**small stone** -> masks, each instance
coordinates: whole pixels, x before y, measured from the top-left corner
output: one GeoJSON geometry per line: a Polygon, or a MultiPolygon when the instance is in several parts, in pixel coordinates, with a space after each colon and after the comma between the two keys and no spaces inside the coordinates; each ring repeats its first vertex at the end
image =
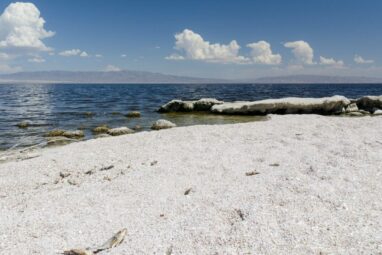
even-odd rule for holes
{"type": "Polygon", "coordinates": [[[27,128],[28,128],[30,124],[28,123],[30,122],[24,121],[21,122],[16,125],[16,126],[20,128],[24,128],[22,129],[27,128]]]}
{"type": "Polygon", "coordinates": [[[126,134],[130,134],[134,133],[134,130],[130,129],[127,127],[120,127],[118,128],[114,128],[107,131],[107,134],[114,136],[124,135],[126,134]]]}
{"type": "Polygon", "coordinates": [[[65,132],[65,130],[55,129],[57,130],[52,130],[47,133],[46,136],[50,137],[54,137],[63,136],[63,135],[65,132]]]}
{"type": "Polygon", "coordinates": [[[98,133],[98,134],[102,133],[106,133],[111,129],[106,125],[103,125],[95,127],[92,131],[94,132],[92,133],[98,133]]]}
{"type": "Polygon", "coordinates": [[[72,131],[65,131],[62,135],[65,137],[70,138],[74,138],[76,139],[84,137],[84,132],[81,130],[76,130],[72,131]]]}
{"type": "Polygon", "coordinates": [[[161,119],[159,120],[158,120],[152,125],[151,129],[155,130],[166,129],[176,127],[176,124],[173,123],[167,120],[161,119]]]}
{"type": "Polygon", "coordinates": [[[191,188],[187,189],[184,193],[184,195],[189,195],[192,189],[193,188],[191,188]]]}
{"type": "Polygon", "coordinates": [[[154,160],[156,161],[153,161],[149,164],[152,166],[156,165],[158,162],[159,161],[154,160]]]}
{"type": "Polygon", "coordinates": [[[89,170],[85,172],[85,174],[90,175],[91,175],[93,174],[93,170],[89,170]]]}
{"type": "Polygon", "coordinates": [[[141,113],[138,111],[132,111],[128,113],[127,112],[126,117],[133,118],[137,118],[141,117],[141,113]]]}
{"type": "Polygon", "coordinates": [[[281,165],[278,163],[274,163],[269,165],[270,166],[277,167],[281,165]]]}
{"type": "Polygon", "coordinates": [[[61,178],[65,178],[71,175],[70,174],[69,172],[60,172],[59,174],[61,178]]]}
{"type": "Polygon", "coordinates": [[[259,174],[259,172],[255,171],[249,171],[251,172],[246,172],[245,175],[247,176],[251,176],[259,174]]]}

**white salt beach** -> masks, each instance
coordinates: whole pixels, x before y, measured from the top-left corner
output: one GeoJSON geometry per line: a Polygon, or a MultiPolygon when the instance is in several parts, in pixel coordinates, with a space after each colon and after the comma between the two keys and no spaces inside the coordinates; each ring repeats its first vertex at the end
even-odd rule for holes
{"type": "Polygon", "coordinates": [[[120,246],[98,253],[119,255],[139,254],[382,254],[382,116],[348,117],[328,117],[316,115],[271,115],[269,120],[240,124],[192,126],[95,139],[39,151],[37,156],[27,160],[0,163],[0,254],[58,254],[69,249],[99,246],[119,230],[126,228],[128,233],[120,246]]]}

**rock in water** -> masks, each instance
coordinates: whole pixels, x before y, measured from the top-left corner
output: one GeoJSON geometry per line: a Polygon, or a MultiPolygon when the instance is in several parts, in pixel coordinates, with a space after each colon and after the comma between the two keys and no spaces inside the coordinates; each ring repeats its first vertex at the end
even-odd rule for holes
{"type": "Polygon", "coordinates": [[[48,137],[54,137],[63,136],[63,135],[65,131],[65,130],[56,129],[54,130],[49,131],[46,135],[48,137]]]}
{"type": "Polygon", "coordinates": [[[361,109],[371,112],[372,112],[373,109],[376,108],[382,109],[382,96],[365,96],[360,98],[356,101],[358,108],[361,109]]]}
{"type": "Polygon", "coordinates": [[[214,105],[218,104],[222,104],[223,102],[213,98],[202,98],[202,99],[195,101],[191,101],[173,100],[162,106],[161,105],[160,109],[157,111],[163,113],[172,112],[181,112],[202,111],[208,111],[214,105]]]}
{"type": "Polygon", "coordinates": [[[28,123],[30,122],[24,121],[21,122],[16,125],[16,126],[20,128],[28,128],[30,124],[28,123]]]}
{"type": "Polygon", "coordinates": [[[95,133],[99,134],[102,133],[108,133],[106,132],[110,130],[110,128],[106,125],[102,125],[100,126],[99,126],[95,128],[92,130],[94,134],[95,133]]]}
{"type": "Polygon", "coordinates": [[[48,132],[46,136],[51,137],[59,137],[74,138],[76,139],[84,137],[84,132],[80,130],[76,130],[72,131],[68,130],[69,131],[64,130],[60,130],[58,129],[56,130],[52,130],[48,132]]]}
{"type": "Polygon", "coordinates": [[[139,118],[141,115],[142,114],[138,111],[133,111],[128,113],[127,112],[126,117],[133,118],[139,118]]]}
{"type": "Polygon", "coordinates": [[[125,127],[121,127],[117,128],[114,128],[107,131],[107,134],[114,136],[116,136],[128,134],[134,133],[134,130],[129,129],[131,128],[125,127]]]}
{"type": "Polygon", "coordinates": [[[173,100],[166,104],[160,107],[161,108],[157,111],[161,113],[172,112],[188,112],[193,111],[193,101],[192,101],[173,100]]]}
{"type": "Polygon", "coordinates": [[[194,102],[194,110],[197,111],[209,111],[213,105],[223,104],[225,102],[212,98],[203,98],[199,100],[194,102]]]}
{"type": "Polygon", "coordinates": [[[155,130],[166,129],[176,127],[176,124],[173,123],[167,120],[161,119],[159,120],[158,120],[152,125],[151,129],[155,130]]]}
{"type": "Polygon", "coordinates": [[[275,114],[309,114],[309,113],[330,115],[328,114],[339,114],[343,112],[345,108],[350,104],[350,100],[342,96],[332,96],[334,97],[318,98],[293,98],[271,99],[249,102],[240,102],[226,103],[212,106],[211,110],[213,113],[228,114],[256,115],[275,114]]]}
{"type": "Polygon", "coordinates": [[[84,132],[81,130],[76,130],[72,131],[66,131],[61,135],[68,138],[74,138],[76,139],[84,137],[84,132]]]}

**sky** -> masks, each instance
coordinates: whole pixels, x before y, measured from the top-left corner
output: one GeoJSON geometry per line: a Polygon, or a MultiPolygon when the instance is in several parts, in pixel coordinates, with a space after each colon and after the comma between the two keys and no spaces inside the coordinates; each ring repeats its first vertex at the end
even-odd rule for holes
{"type": "Polygon", "coordinates": [[[242,0],[228,1],[200,0],[186,1],[164,0],[109,1],[99,0],[34,0],[26,2],[19,2],[0,0],[0,73],[9,73],[21,71],[63,70],[78,71],[100,71],[139,70],[187,76],[234,79],[247,79],[268,76],[306,74],[382,77],[382,0],[322,0],[318,1],[296,0],[242,0]]]}

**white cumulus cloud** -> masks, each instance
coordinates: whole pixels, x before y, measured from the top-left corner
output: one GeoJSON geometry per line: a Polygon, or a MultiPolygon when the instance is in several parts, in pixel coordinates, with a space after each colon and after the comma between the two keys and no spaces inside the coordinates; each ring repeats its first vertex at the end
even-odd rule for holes
{"type": "Polygon", "coordinates": [[[68,57],[74,56],[87,57],[89,56],[87,52],[83,51],[82,51],[79,49],[72,49],[70,50],[66,50],[59,53],[57,53],[61,56],[68,57]]]}
{"type": "Polygon", "coordinates": [[[247,47],[251,48],[251,55],[254,62],[255,63],[270,65],[277,65],[281,63],[282,59],[281,55],[279,54],[273,54],[271,49],[271,45],[268,42],[264,41],[259,41],[259,42],[247,44],[247,47]]]}
{"type": "Polygon", "coordinates": [[[320,64],[322,65],[326,65],[336,67],[342,67],[344,66],[344,62],[341,60],[336,60],[333,58],[327,58],[320,56],[320,64]]]}
{"type": "MultiPolygon", "coordinates": [[[[239,51],[240,47],[235,39],[228,44],[210,43],[209,41],[205,41],[202,36],[188,29],[184,29],[183,32],[179,33],[175,35],[175,49],[176,49],[185,53],[184,59],[198,60],[207,62],[226,63],[245,63],[249,62],[249,59],[239,55],[239,51]]],[[[166,59],[174,59],[170,56],[166,59]]],[[[179,56],[175,58],[179,61],[179,56]]]]}
{"type": "Polygon", "coordinates": [[[126,58],[128,56],[125,54],[121,54],[120,57],[122,58],[126,58]]]}
{"type": "Polygon", "coordinates": [[[370,60],[364,59],[362,56],[356,55],[354,57],[354,62],[358,64],[370,64],[374,63],[374,60],[368,59],[370,60]]]}
{"type": "Polygon", "coordinates": [[[47,51],[52,50],[44,44],[43,39],[53,36],[55,32],[44,30],[45,20],[41,17],[40,12],[36,6],[32,3],[15,2],[8,5],[0,17],[0,49],[7,50],[11,50],[15,51],[15,49],[27,51],[47,51]]]}
{"type": "Polygon", "coordinates": [[[309,44],[307,42],[300,40],[301,41],[288,42],[283,45],[287,48],[291,48],[297,63],[309,65],[314,64],[313,60],[314,54],[313,50],[309,44]]]}
{"type": "Polygon", "coordinates": [[[84,51],[78,56],[83,57],[88,57],[89,56],[87,52],[84,51]]]}

